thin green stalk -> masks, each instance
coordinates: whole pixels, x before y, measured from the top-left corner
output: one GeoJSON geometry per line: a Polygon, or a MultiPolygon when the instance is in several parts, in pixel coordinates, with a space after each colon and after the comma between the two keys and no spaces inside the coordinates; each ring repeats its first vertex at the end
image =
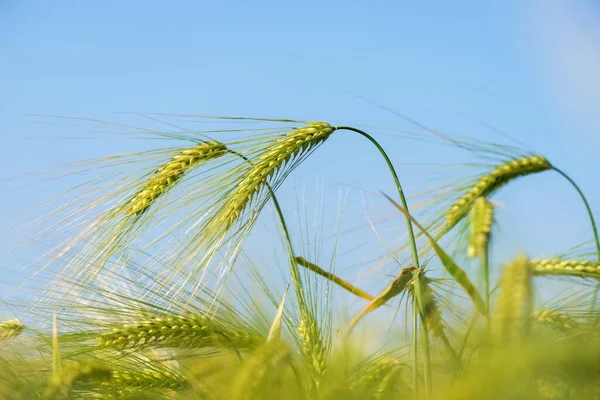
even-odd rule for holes
{"type": "Polygon", "coordinates": [[[490,291],[489,268],[489,250],[487,244],[481,247],[480,254],[480,263],[483,274],[484,286],[484,297],[486,313],[485,317],[486,319],[486,329],[489,335],[490,329],[490,291]]]}
{"type": "Polygon", "coordinates": [[[418,364],[418,337],[417,333],[418,325],[418,316],[417,307],[413,300],[413,330],[412,334],[413,344],[413,383],[414,389],[415,399],[418,400],[419,396],[419,387],[418,364]]]}
{"type": "MultiPolygon", "coordinates": [[[[409,211],[405,196],[401,186],[400,181],[391,161],[382,146],[369,134],[359,129],[347,126],[333,127],[337,130],[347,130],[355,132],[367,138],[379,151],[385,160],[395,182],[402,206],[405,210],[409,211]]],[[[411,220],[407,217],[406,219],[407,229],[411,246],[411,250],[414,267],[419,268],[419,264],[418,251],[415,237],[411,220]]]]}
{"type": "Polygon", "coordinates": [[[431,366],[429,342],[429,337],[423,300],[424,296],[423,291],[422,274],[422,270],[417,270],[413,281],[414,289],[414,301],[418,310],[421,322],[421,342],[423,351],[424,367],[424,378],[426,394],[428,397],[431,393],[431,366]]]}
{"type": "MultiPolygon", "coordinates": [[[[592,227],[597,252],[598,256],[598,260],[600,261],[600,241],[596,225],[592,211],[586,198],[582,191],[576,183],[568,175],[558,168],[553,166],[553,169],[567,180],[573,187],[577,191],[583,202],[587,211],[592,227]]],[[[596,308],[597,299],[600,291],[600,284],[596,284],[594,291],[592,300],[591,309],[593,312],[596,308]]]]}

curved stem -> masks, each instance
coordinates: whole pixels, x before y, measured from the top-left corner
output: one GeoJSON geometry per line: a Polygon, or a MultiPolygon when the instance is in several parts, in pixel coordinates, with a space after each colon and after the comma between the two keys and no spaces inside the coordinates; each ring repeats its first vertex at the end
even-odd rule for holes
{"type": "MultiPolygon", "coordinates": [[[[598,256],[598,260],[600,261],[600,241],[595,221],[593,215],[592,211],[586,198],[582,191],[576,183],[565,173],[561,170],[553,166],[553,169],[567,180],[573,187],[577,191],[583,202],[585,206],[591,223],[594,236],[595,243],[598,256]]],[[[596,284],[593,295],[591,307],[592,311],[596,309],[597,298],[600,291],[600,284],[596,284]]]]}
{"type": "MultiPolygon", "coordinates": [[[[401,186],[400,181],[391,161],[382,146],[369,134],[359,129],[347,126],[338,126],[333,128],[339,130],[345,130],[352,131],[361,135],[368,139],[379,151],[385,160],[395,182],[402,206],[405,210],[409,211],[409,209],[401,186]]],[[[419,262],[418,253],[415,236],[414,234],[411,220],[407,217],[406,219],[407,229],[411,245],[411,249],[414,267],[419,268],[419,262]]]]}

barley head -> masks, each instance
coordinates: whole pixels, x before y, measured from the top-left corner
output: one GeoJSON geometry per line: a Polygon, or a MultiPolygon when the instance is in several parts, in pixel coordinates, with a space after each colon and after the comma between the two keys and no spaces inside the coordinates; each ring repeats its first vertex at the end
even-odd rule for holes
{"type": "Polygon", "coordinates": [[[0,340],[7,339],[15,338],[21,334],[25,327],[18,319],[10,319],[0,323],[0,340]]]}
{"type": "Polygon", "coordinates": [[[578,324],[567,315],[549,310],[541,309],[543,310],[538,310],[532,314],[531,318],[536,322],[541,323],[550,327],[560,330],[567,331],[577,327],[578,324]]]}
{"type": "Polygon", "coordinates": [[[479,196],[474,202],[470,214],[470,237],[467,257],[473,258],[479,255],[483,249],[487,248],[489,241],[493,219],[493,205],[484,197],[479,196]]]}
{"type": "Polygon", "coordinates": [[[142,346],[150,345],[160,347],[182,347],[191,348],[214,347],[251,348],[264,339],[256,337],[252,334],[226,329],[205,316],[199,315],[189,315],[187,316],[157,316],[132,325],[123,325],[113,329],[112,332],[104,333],[97,338],[99,347],[118,348],[142,346]]]}
{"type": "Polygon", "coordinates": [[[486,197],[513,179],[523,176],[552,169],[552,167],[546,158],[541,156],[531,156],[510,161],[498,166],[490,173],[481,177],[477,183],[462,197],[455,203],[450,208],[446,216],[446,225],[447,229],[451,228],[455,225],[468,213],[472,206],[474,201],[479,197],[486,197]]]}
{"type": "Polygon", "coordinates": [[[187,384],[187,380],[183,377],[171,372],[163,371],[148,370],[146,371],[112,371],[112,380],[115,384],[134,388],[149,389],[156,389],[160,388],[165,389],[180,390],[185,388],[187,384]]]}
{"type": "Polygon", "coordinates": [[[185,173],[197,166],[202,162],[221,156],[228,150],[224,144],[217,142],[207,142],[182,151],[165,164],[149,179],[141,190],[130,200],[126,209],[126,215],[141,214],[145,211],[162,195],[171,188],[183,177],[185,173]]]}
{"type": "Polygon", "coordinates": [[[316,382],[326,369],[326,350],[320,330],[315,320],[310,314],[307,314],[302,316],[298,330],[301,341],[301,346],[302,352],[309,364],[311,372],[316,382]]]}
{"type": "Polygon", "coordinates": [[[500,290],[497,309],[494,317],[496,318],[495,327],[499,341],[511,341],[521,336],[527,332],[532,300],[531,273],[529,262],[525,256],[521,256],[517,259],[505,266],[500,285],[500,290]]]}
{"type": "Polygon", "coordinates": [[[224,227],[227,231],[238,218],[257,193],[261,190],[268,180],[272,176],[283,166],[291,160],[301,155],[322,143],[334,132],[335,128],[324,122],[314,122],[302,128],[296,128],[295,131],[284,136],[273,145],[266,149],[257,162],[250,168],[227,201],[219,218],[218,225],[224,227]]]}
{"type": "Polygon", "coordinates": [[[579,277],[600,279],[600,262],[594,262],[587,260],[565,260],[557,258],[553,258],[551,259],[543,259],[531,260],[530,263],[533,275],[537,276],[552,275],[574,276],[579,277]]]}

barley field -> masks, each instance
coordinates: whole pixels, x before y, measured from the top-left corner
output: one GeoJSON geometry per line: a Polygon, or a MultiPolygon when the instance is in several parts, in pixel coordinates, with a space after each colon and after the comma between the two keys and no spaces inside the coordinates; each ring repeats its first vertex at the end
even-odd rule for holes
{"type": "MultiPolygon", "coordinates": [[[[77,162],[19,178],[36,186],[76,177],[71,190],[35,202],[24,246],[60,231],[61,241],[36,255],[35,272],[22,277],[24,282],[0,310],[5,318],[0,324],[0,399],[593,399],[600,399],[600,244],[593,214],[584,194],[571,177],[545,157],[513,144],[489,142],[423,129],[397,135],[399,146],[382,146],[378,130],[324,122],[261,118],[184,116],[194,127],[185,129],[173,122],[163,131],[92,120],[79,120],[139,145],[141,150],[77,162]],[[495,197],[509,186],[519,185],[520,195],[528,196],[525,181],[552,174],[552,183],[579,196],[581,210],[555,210],[559,213],[584,213],[589,217],[588,240],[574,247],[557,248],[554,254],[538,254],[497,246],[497,238],[512,235],[502,228],[503,206],[495,197]],[[372,178],[383,190],[365,194],[377,204],[371,218],[327,207],[297,187],[297,199],[281,198],[277,189],[293,186],[289,176],[319,152],[333,154],[344,140],[362,141],[362,151],[378,154],[384,175],[372,178]],[[401,185],[416,170],[399,162],[403,141],[416,141],[419,146],[436,146],[456,155],[456,164],[437,159],[433,150],[423,185],[401,185]],[[355,233],[369,244],[369,250],[341,257],[338,244],[355,233]],[[354,262],[348,269],[337,258],[354,262]]],[[[174,121],[183,116],[159,115],[160,121],[174,121]]]]}

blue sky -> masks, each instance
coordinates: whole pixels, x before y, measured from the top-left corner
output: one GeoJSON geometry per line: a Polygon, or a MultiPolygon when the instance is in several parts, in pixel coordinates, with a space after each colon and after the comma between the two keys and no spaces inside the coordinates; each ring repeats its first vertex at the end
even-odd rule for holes
{"type": "MultiPolygon", "coordinates": [[[[596,213],[600,213],[600,190],[596,183],[600,122],[596,107],[600,101],[600,6],[591,1],[570,2],[516,1],[411,2],[391,1],[215,2],[193,1],[161,2],[144,1],[62,2],[1,0],[0,7],[0,159],[3,196],[0,205],[7,215],[37,196],[46,197],[67,188],[66,183],[17,190],[11,177],[66,162],[122,152],[119,141],[74,141],[59,138],[89,136],[68,123],[44,124],[50,120],[28,114],[47,114],[123,121],[118,112],[152,112],[281,117],[324,120],[336,123],[407,127],[404,121],[355,97],[362,96],[438,129],[479,137],[491,134],[473,121],[481,121],[505,132],[545,155],[580,183],[596,213]]],[[[580,201],[565,183],[554,177],[533,179],[516,190],[498,196],[508,204],[505,228],[522,228],[513,238],[534,254],[562,249],[591,236],[580,201]]],[[[341,187],[364,183],[392,190],[384,168],[376,153],[367,150],[362,140],[353,136],[317,155],[294,176],[294,181],[314,186],[315,178],[322,177],[333,204],[341,187]]],[[[19,215],[1,220],[0,240],[6,241],[27,218],[19,215]]],[[[399,166],[404,160],[402,142],[382,137],[399,166]]],[[[407,158],[436,162],[426,147],[412,146],[407,158]]],[[[37,257],[27,254],[3,259],[3,268],[17,269],[18,259],[37,257]]],[[[284,200],[293,201],[293,184],[281,189],[284,200]]],[[[347,200],[360,209],[360,196],[353,194],[347,200]]]]}

